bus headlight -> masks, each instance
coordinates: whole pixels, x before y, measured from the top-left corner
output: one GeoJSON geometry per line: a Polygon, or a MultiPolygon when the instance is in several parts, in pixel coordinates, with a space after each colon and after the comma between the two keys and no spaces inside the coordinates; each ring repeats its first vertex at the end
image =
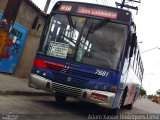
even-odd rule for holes
{"type": "Polygon", "coordinates": [[[35,72],[38,74],[41,72],[38,70],[35,72]]]}
{"type": "Polygon", "coordinates": [[[98,84],[94,84],[94,88],[96,91],[99,87],[99,85],[98,84]]]}
{"type": "Polygon", "coordinates": [[[43,76],[46,76],[46,73],[44,71],[43,76]]]}
{"type": "Polygon", "coordinates": [[[107,88],[107,85],[103,85],[102,88],[104,90],[108,89],[107,88]]]}

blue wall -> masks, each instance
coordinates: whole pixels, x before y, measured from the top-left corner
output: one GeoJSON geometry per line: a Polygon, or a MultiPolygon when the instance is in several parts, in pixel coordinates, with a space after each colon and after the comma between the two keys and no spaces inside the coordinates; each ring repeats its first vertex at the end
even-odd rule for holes
{"type": "MultiPolygon", "coordinates": [[[[4,52],[4,53],[1,60],[0,61],[0,72],[10,73],[14,73],[16,70],[17,65],[20,59],[23,49],[26,39],[28,31],[28,29],[27,29],[23,26],[18,23],[15,22],[13,26],[13,29],[11,33],[10,34],[10,40],[11,44],[9,46],[9,44],[5,47],[4,52]],[[14,43],[13,40],[16,36],[16,40],[14,43]]],[[[2,13],[0,13],[0,20],[2,17],[2,13]]]]}
{"type": "Polygon", "coordinates": [[[2,13],[0,13],[0,21],[2,18],[2,13]]]}

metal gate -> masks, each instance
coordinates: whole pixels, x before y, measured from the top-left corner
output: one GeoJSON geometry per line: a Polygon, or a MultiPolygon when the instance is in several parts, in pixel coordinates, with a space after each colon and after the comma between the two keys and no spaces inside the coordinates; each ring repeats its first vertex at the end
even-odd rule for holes
{"type": "MultiPolygon", "coordinates": [[[[8,41],[8,43],[5,48],[3,53],[2,58],[0,62],[0,72],[10,73],[14,73],[16,70],[17,65],[20,59],[23,49],[26,39],[28,31],[28,29],[21,25],[15,22],[13,26],[13,28],[11,32],[10,37],[8,41]]],[[[0,12],[0,19],[2,18],[2,14],[0,12]]]]}

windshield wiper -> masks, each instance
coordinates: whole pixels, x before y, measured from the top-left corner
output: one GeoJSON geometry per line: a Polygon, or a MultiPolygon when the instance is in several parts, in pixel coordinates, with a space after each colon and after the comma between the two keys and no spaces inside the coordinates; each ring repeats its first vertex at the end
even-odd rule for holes
{"type": "Polygon", "coordinates": [[[72,17],[71,19],[71,14],[69,12],[65,15],[67,16],[70,27],[75,28],[75,26],[73,24],[72,17]]]}
{"type": "Polygon", "coordinates": [[[109,19],[104,19],[100,21],[100,22],[93,26],[89,29],[89,33],[93,34],[93,33],[105,25],[111,20],[109,19]]]}

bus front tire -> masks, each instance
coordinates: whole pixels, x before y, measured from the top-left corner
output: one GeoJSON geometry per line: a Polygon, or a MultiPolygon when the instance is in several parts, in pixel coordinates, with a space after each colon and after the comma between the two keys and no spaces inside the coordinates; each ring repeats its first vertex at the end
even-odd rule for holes
{"type": "Polygon", "coordinates": [[[118,108],[113,108],[115,109],[109,109],[109,115],[117,115],[117,114],[119,110],[118,108]]]}
{"type": "Polygon", "coordinates": [[[67,97],[59,94],[55,94],[55,98],[56,102],[60,103],[64,103],[66,101],[67,97]]]}
{"type": "Polygon", "coordinates": [[[133,104],[128,104],[130,105],[125,105],[124,107],[129,110],[132,110],[133,106],[133,104]]]}

